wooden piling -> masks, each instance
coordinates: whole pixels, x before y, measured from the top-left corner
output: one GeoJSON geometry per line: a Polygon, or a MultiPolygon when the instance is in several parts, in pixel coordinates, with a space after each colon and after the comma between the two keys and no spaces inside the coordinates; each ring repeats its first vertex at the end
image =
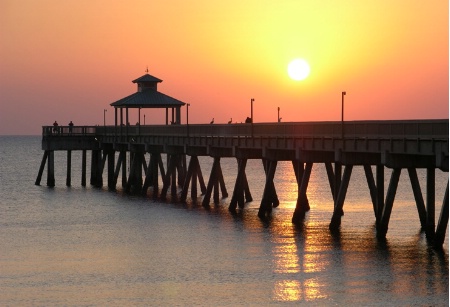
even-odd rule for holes
{"type": "Polygon", "coordinates": [[[48,158],[48,153],[50,153],[46,150],[47,151],[44,151],[43,157],[41,162],[37,178],[36,177],[35,185],[40,185],[41,180],[44,169],[48,158]]]}
{"type": "Polygon", "coordinates": [[[277,160],[266,160],[266,180],[263,194],[260,206],[258,213],[258,217],[262,219],[269,217],[272,211],[272,207],[274,202],[277,198],[274,187],[273,181],[277,165],[277,160]]]}
{"type": "Polygon", "coordinates": [[[422,229],[426,229],[427,221],[427,214],[425,206],[425,203],[422,194],[420,184],[418,179],[417,172],[415,168],[407,168],[410,179],[411,184],[415,200],[422,229]]]}
{"type": "Polygon", "coordinates": [[[336,230],[340,227],[343,208],[344,202],[348,187],[353,167],[353,165],[346,165],[344,169],[344,172],[337,196],[334,209],[333,215],[329,226],[330,230],[336,230]]]}
{"type": "Polygon", "coordinates": [[[395,168],[392,172],[390,181],[386,196],[386,198],[384,206],[377,229],[377,237],[383,239],[385,238],[387,233],[389,221],[396,193],[401,172],[401,168],[395,168]]]}
{"type": "Polygon", "coordinates": [[[239,204],[239,208],[243,208],[244,206],[244,200],[245,188],[246,188],[244,180],[246,180],[245,175],[245,170],[247,162],[247,159],[237,159],[238,165],[238,171],[232,196],[230,203],[229,208],[230,211],[234,212],[239,204]]]}
{"type": "Polygon", "coordinates": [[[115,151],[111,149],[110,149],[107,154],[108,154],[108,188],[111,190],[115,190],[116,185],[115,174],[115,151]]]}
{"type": "Polygon", "coordinates": [[[368,186],[372,203],[375,218],[376,220],[377,212],[377,188],[375,182],[374,176],[370,165],[364,164],[366,165],[363,165],[364,170],[366,179],[368,186]]]}
{"type": "Polygon", "coordinates": [[[132,156],[133,156],[131,163],[128,181],[126,187],[125,191],[134,194],[142,192],[143,183],[142,176],[144,152],[142,147],[137,145],[134,149],[135,151],[132,156]]]}
{"type": "Polygon", "coordinates": [[[66,186],[71,186],[71,154],[71,150],[67,150],[67,165],[66,182],[66,186]]]}
{"type": "Polygon", "coordinates": [[[376,185],[377,189],[376,202],[376,224],[378,228],[378,226],[382,216],[385,202],[384,189],[384,166],[380,164],[376,166],[376,185]]]}
{"type": "Polygon", "coordinates": [[[335,191],[335,177],[333,169],[332,164],[331,162],[324,162],[327,174],[329,184],[331,192],[333,199],[334,202],[336,198],[335,191]]]}
{"type": "Polygon", "coordinates": [[[52,150],[48,151],[47,170],[47,186],[52,187],[56,186],[55,185],[54,165],[54,152],[55,151],[52,150]]]}
{"type": "Polygon", "coordinates": [[[298,179],[298,193],[297,202],[292,219],[292,223],[296,224],[300,224],[303,220],[306,212],[310,209],[308,201],[306,195],[312,169],[313,163],[307,162],[305,168],[302,162],[297,165],[298,179]]]}
{"type": "Polygon", "coordinates": [[[427,184],[426,189],[427,190],[426,197],[426,210],[427,214],[426,223],[426,236],[429,241],[431,241],[434,239],[435,231],[435,167],[431,168],[427,168],[427,172],[426,181],[427,184]]]}
{"type": "Polygon", "coordinates": [[[125,151],[122,151],[121,153],[123,152],[122,167],[122,186],[124,189],[127,185],[127,152],[125,151]]]}
{"type": "Polygon", "coordinates": [[[85,187],[86,185],[86,163],[87,157],[86,150],[82,150],[82,167],[81,182],[81,186],[85,187]]]}
{"type": "Polygon", "coordinates": [[[201,172],[199,161],[197,156],[191,156],[190,159],[189,165],[187,169],[186,175],[183,186],[180,198],[181,201],[186,201],[189,186],[191,186],[191,198],[196,200],[197,196],[197,181],[199,181],[202,193],[206,192],[206,189],[201,172]]]}
{"type": "Polygon", "coordinates": [[[127,158],[125,157],[124,156],[125,152],[121,151],[120,150],[119,155],[117,161],[117,162],[114,173],[113,182],[114,190],[116,187],[118,178],[122,164],[122,160],[127,158]]]}
{"type": "Polygon", "coordinates": [[[444,197],[440,215],[434,238],[434,246],[441,249],[445,239],[446,231],[448,225],[449,213],[449,184],[447,181],[447,185],[444,197]]]}
{"type": "Polygon", "coordinates": [[[227,197],[228,193],[227,194],[225,186],[223,176],[220,164],[220,157],[214,157],[214,160],[209,179],[206,189],[206,192],[202,204],[204,207],[208,207],[210,202],[211,195],[214,191],[214,202],[216,205],[219,201],[219,186],[220,186],[223,194],[222,195],[223,198],[227,197]]]}

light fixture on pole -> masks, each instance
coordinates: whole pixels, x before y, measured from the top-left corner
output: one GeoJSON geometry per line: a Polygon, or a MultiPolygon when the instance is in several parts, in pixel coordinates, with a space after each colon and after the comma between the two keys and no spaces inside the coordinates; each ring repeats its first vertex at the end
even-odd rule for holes
{"type": "Polygon", "coordinates": [[[280,107],[278,107],[278,114],[277,119],[279,123],[281,121],[280,114],[280,107]]]}
{"type": "Polygon", "coordinates": [[[102,110],[104,111],[104,126],[106,126],[106,115],[107,109],[102,110]]]}

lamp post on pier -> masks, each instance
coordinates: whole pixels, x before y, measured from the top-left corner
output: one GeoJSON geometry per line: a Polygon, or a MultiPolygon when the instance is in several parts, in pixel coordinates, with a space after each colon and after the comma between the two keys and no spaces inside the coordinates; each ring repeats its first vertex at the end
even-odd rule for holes
{"type": "Polygon", "coordinates": [[[251,135],[253,138],[253,125],[254,121],[253,114],[253,103],[255,99],[253,98],[251,98],[251,135]]]}
{"type": "Polygon", "coordinates": [[[281,120],[280,115],[280,107],[278,107],[278,117],[277,115],[278,124],[281,120]]]}
{"type": "Polygon", "coordinates": [[[341,97],[342,97],[341,110],[341,134],[342,142],[344,142],[344,96],[346,95],[346,91],[343,91],[341,97]]]}
{"type": "Polygon", "coordinates": [[[190,103],[187,103],[186,106],[187,107],[186,110],[186,121],[187,135],[189,138],[189,109],[190,103]]]}
{"type": "Polygon", "coordinates": [[[103,110],[104,116],[104,128],[106,125],[106,115],[107,109],[105,109],[103,110]]]}

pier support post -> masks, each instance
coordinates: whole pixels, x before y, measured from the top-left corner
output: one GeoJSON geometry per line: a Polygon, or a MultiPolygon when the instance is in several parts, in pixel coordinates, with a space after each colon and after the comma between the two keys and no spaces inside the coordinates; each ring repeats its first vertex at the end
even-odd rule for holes
{"type": "Polygon", "coordinates": [[[363,166],[369,190],[373,208],[374,214],[376,219],[377,210],[376,208],[377,206],[377,191],[375,182],[372,170],[371,165],[364,164],[363,166]]]}
{"type": "Polygon", "coordinates": [[[210,202],[211,194],[214,189],[214,202],[216,205],[219,201],[219,184],[222,192],[222,198],[227,198],[228,194],[226,190],[222,172],[220,164],[220,157],[214,157],[214,160],[207,186],[205,195],[202,204],[204,207],[208,207],[210,202]]]}
{"type": "Polygon", "coordinates": [[[422,229],[426,229],[427,221],[427,214],[424,201],[421,190],[420,184],[418,179],[417,172],[415,168],[407,168],[410,179],[413,192],[416,204],[422,229]]]}
{"type": "Polygon", "coordinates": [[[375,214],[376,218],[376,226],[378,227],[383,212],[385,200],[384,191],[384,165],[381,165],[381,164],[376,166],[376,185],[377,189],[376,200],[376,210],[375,214]]]}
{"type": "Polygon", "coordinates": [[[344,171],[344,172],[337,196],[335,204],[334,209],[333,215],[329,226],[330,230],[336,230],[340,227],[343,208],[344,202],[348,187],[353,167],[353,165],[346,165],[344,171]]]}
{"type": "Polygon", "coordinates": [[[306,212],[310,210],[310,208],[307,197],[306,193],[309,182],[312,169],[313,163],[307,162],[305,169],[303,163],[298,163],[298,166],[297,170],[298,174],[297,178],[298,191],[298,195],[296,207],[292,219],[292,224],[299,224],[303,221],[306,212]]]}
{"type": "Polygon", "coordinates": [[[124,151],[120,151],[119,154],[117,162],[114,173],[113,182],[113,186],[115,190],[116,187],[118,178],[122,164],[124,159],[126,159],[126,152],[124,151]]]}
{"type": "Polygon", "coordinates": [[[273,181],[277,165],[277,160],[266,160],[266,180],[263,194],[260,206],[258,213],[258,217],[262,219],[269,217],[272,211],[272,206],[275,206],[275,202],[277,201],[276,205],[280,204],[279,203],[277,198],[273,181]]]}
{"type": "Polygon", "coordinates": [[[35,185],[40,185],[41,180],[42,176],[45,166],[46,163],[48,158],[48,152],[47,149],[44,153],[40,166],[37,178],[36,177],[35,185]]]}
{"type": "Polygon", "coordinates": [[[142,178],[142,174],[144,155],[144,145],[134,144],[130,148],[132,155],[132,159],[130,165],[130,171],[128,181],[126,187],[126,192],[130,192],[133,194],[140,192],[142,192],[143,182],[142,178]]]}
{"type": "Polygon", "coordinates": [[[387,233],[389,221],[396,193],[401,172],[401,168],[394,168],[392,172],[384,206],[377,229],[377,237],[381,239],[385,238],[387,233]]]}
{"type": "Polygon", "coordinates": [[[331,162],[324,162],[325,166],[329,183],[332,196],[334,201],[336,200],[335,187],[335,177],[333,169],[332,164],[331,162]]]}
{"type": "MultiPolygon", "coordinates": [[[[269,183],[268,189],[268,195],[270,195],[270,197],[268,200],[274,208],[279,206],[279,201],[278,197],[273,180],[273,177],[272,179],[269,183]]],[[[265,159],[262,160],[262,161],[265,173],[267,179],[267,176],[269,168],[273,161],[265,159]]],[[[277,165],[277,160],[274,167],[275,167],[275,170],[277,165]]]]}
{"type": "Polygon", "coordinates": [[[160,153],[151,153],[150,158],[149,164],[147,168],[146,175],[142,191],[143,194],[146,194],[149,187],[152,186],[153,188],[153,198],[157,198],[159,191],[159,183],[158,166],[160,171],[161,177],[164,181],[165,176],[165,172],[160,153]]]}
{"type": "Polygon", "coordinates": [[[426,183],[427,181],[426,209],[427,215],[426,224],[426,236],[429,241],[434,240],[435,230],[435,169],[436,168],[432,167],[427,169],[427,176],[426,183]]]}
{"type": "Polygon", "coordinates": [[[96,187],[101,187],[103,184],[103,180],[101,171],[102,167],[102,162],[101,151],[99,150],[92,150],[91,169],[91,175],[90,184],[96,187]]]}
{"type": "Polygon", "coordinates": [[[66,186],[71,186],[71,159],[72,155],[71,154],[71,150],[67,150],[67,167],[66,186]]]}
{"type": "Polygon", "coordinates": [[[434,239],[434,246],[437,248],[442,248],[445,239],[446,231],[448,225],[449,213],[449,183],[447,183],[447,185],[444,197],[440,215],[434,239]]]}
{"type": "Polygon", "coordinates": [[[52,187],[56,186],[55,185],[54,165],[54,152],[53,150],[49,150],[48,153],[48,157],[47,168],[48,166],[47,173],[47,186],[52,187]]]}
{"type": "MultiPolygon", "coordinates": [[[[339,162],[335,162],[335,168],[334,192],[335,197],[334,202],[335,207],[336,205],[339,192],[341,186],[342,178],[342,164],[339,162]]],[[[344,215],[344,213],[342,209],[341,210],[340,214],[343,215],[344,215]]]]}
{"type": "Polygon", "coordinates": [[[182,164],[182,155],[178,154],[168,154],[167,169],[165,176],[163,179],[163,185],[161,193],[161,198],[165,200],[169,186],[171,187],[171,194],[174,198],[177,194],[177,169],[178,171],[178,179],[180,184],[181,184],[180,180],[184,182],[184,179],[181,178],[180,172],[183,169],[182,164]]]}
{"type": "Polygon", "coordinates": [[[123,151],[123,155],[122,164],[121,169],[122,167],[122,178],[121,183],[122,181],[122,186],[124,189],[127,185],[127,152],[125,151],[123,151]]]}
{"type": "Polygon", "coordinates": [[[245,202],[253,201],[251,196],[245,171],[247,163],[247,159],[237,159],[238,165],[238,172],[233,192],[233,195],[229,207],[229,211],[234,212],[238,205],[241,210],[244,206],[245,202]]]}
{"type": "Polygon", "coordinates": [[[107,157],[108,163],[108,188],[111,190],[115,190],[116,185],[115,174],[115,168],[114,170],[115,164],[115,151],[111,149],[107,151],[108,159],[107,157]]]}
{"type": "Polygon", "coordinates": [[[190,159],[185,180],[181,194],[180,199],[183,203],[186,201],[189,185],[191,183],[191,199],[197,199],[197,180],[199,181],[202,194],[206,193],[206,188],[201,171],[199,161],[197,156],[191,156],[190,159]]]}
{"type": "Polygon", "coordinates": [[[86,185],[86,164],[87,156],[85,148],[83,151],[82,149],[82,167],[81,182],[81,186],[85,187],[86,185]]]}

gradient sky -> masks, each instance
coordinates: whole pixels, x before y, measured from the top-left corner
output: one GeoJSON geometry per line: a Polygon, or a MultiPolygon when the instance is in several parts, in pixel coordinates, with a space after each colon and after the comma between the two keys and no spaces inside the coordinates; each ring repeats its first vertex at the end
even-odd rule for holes
{"type": "MultiPolygon", "coordinates": [[[[137,87],[131,81],[143,75],[147,66],[150,74],[164,80],[157,89],[166,94],[190,104],[189,123],[208,123],[214,117],[216,123],[225,123],[232,117],[234,122],[242,122],[250,113],[250,99],[254,98],[254,122],[276,122],[278,106],[283,121],[318,121],[341,120],[341,92],[345,90],[345,120],[449,118],[449,48],[448,1],[388,0],[293,1],[231,0],[225,1],[191,0],[140,1],[76,0],[0,0],[0,134],[40,134],[42,125],[50,125],[56,120],[63,126],[71,120],[77,125],[103,124],[103,110],[107,108],[106,123],[113,124],[113,110],[109,104],[135,92],[137,87]],[[311,65],[311,75],[303,81],[292,81],[287,74],[287,64],[295,58],[303,58],[311,65]]],[[[162,113],[145,110],[146,122],[163,123],[162,113]]],[[[130,111],[130,122],[137,120],[137,111],[130,111]]],[[[181,119],[185,123],[185,109],[181,119]]]]}

